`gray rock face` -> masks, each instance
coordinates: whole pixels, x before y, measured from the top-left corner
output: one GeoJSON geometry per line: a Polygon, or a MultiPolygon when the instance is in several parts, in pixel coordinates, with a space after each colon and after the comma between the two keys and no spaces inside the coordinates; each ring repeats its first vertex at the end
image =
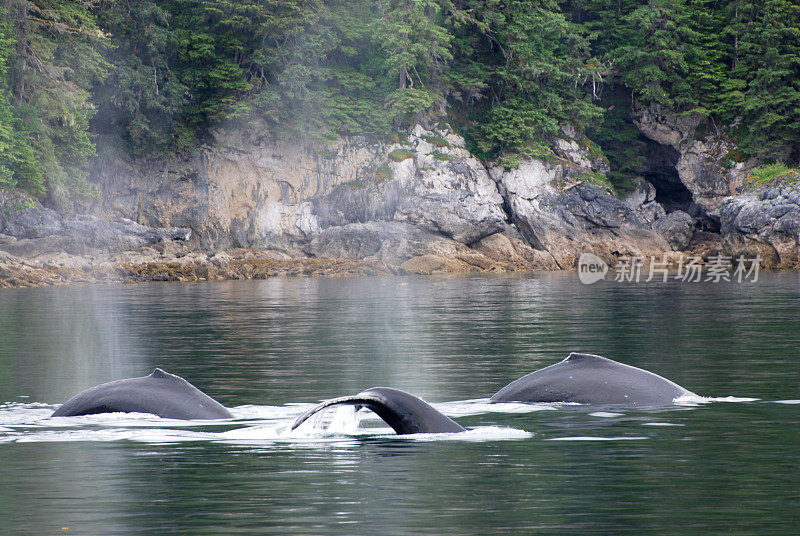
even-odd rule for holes
{"type": "Polygon", "coordinates": [[[645,106],[638,102],[634,102],[633,109],[634,121],[642,134],[659,143],[673,147],[676,151],[680,151],[685,141],[691,138],[700,123],[701,119],[700,114],[692,114],[680,116],[674,114],[655,103],[645,106]]]}
{"type": "Polygon", "coordinates": [[[109,253],[131,251],[169,241],[187,242],[191,236],[191,230],[184,228],[156,228],[144,226],[127,219],[114,222],[102,219],[94,216],[76,215],[63,216],[50,209],[42,208],[28,208],[12,213],[5,222],[3,233],[15,239],[0,242],[0,248],[16,256],[30,257],[59,251],[78,255],[98,251],[109,253]]]}
{"type": "Polygon", "coordinates": [[[383,175],[390,175],[377,180],[367,174],[360,180],[336,185],[329,192],[312,198],[310,214],[315,220],[316,226],[324,235],[329,228],[359,223],[387,221],[402,222],[430,233],[438,234],[465,244],[472,243],[504,229],[506,217],[502,207],[502,199],[482,164],[463,148],[463,140],[452,134],[445,141],[447,146],[434,146],[424,138],[432,138],[434,133],[420,130],[409,138],[409,144],[404,148],[391,147],[387,149],[408,151],[408,157],[398,162],[389,159],[384,165],[383,175]]]}
{"type": "Polygon", "coordinates": [[[656,202],[656,188],[650,183],[640,178],[639,177],[637,187],[622,200],[625,205],[634,211],[637,217],[643,222],[652,226],[655,221],[663,217],[666,213],[662,205],[656,202]]]}
{"type": "Polygon", "coordinates": [[[723,201],[733,193],[737,169],[729,170],[722,166],[720,159],[711,156],[727,154],[728,144],[717,139],[708,138],[704,140],[693,140],[684,147],[676,167],[681,180],[692,194],[694,203],[707,215],[714,219],[719,219],[719,211],[723,201]]]}
{"type": "Polygon", "coordinates": [[[528,242],[535,248],[549,251],[561,268],[570,268],[575,266],[581,253],[590,251],[607,259],[619,255],[642,255],[656,254],[670,248],[667,243],[636,215],[635,211],[612,195],[604,188],[585,182],[562,189],[555,187],[567,177],[568,167],[531,160],[512,170],[494,167],[490,171],[507,203],[514,223],[528,242]]]}
{"type": "Polygon", "coordinates": [[[506,216],[502,208],[502,199],[495,185],[482,165],[461,148],[456,150],[452,161],[442,163],[434,158],[421,157],[423,169],[423,181],[414,181],[409,194],[402,197],[397,209],[397,219],[440,233],[461,243],[469,244],[502,230],[505,225],[506,216]]]}
{"type": "Polygon", "coordinates": [[[5,234],[22,239],[30,239],[41,238],[60,233],[64,228],[62,217],[53,210],[44,208],[39,209],[31,207],[14,212],[6,219],[5,224],[2,230],[5,234]]]}
{"type": "Polygon", "coordinates": [[[664,237],[670,245],[673,250],[682,250],[686,249],[694,235],[696,222],[695,219],[685,212],[677,210],[657,220],[653,226],[654,230],[664,237]]]}
{"type": "Polygon", "coordinates": [[[756,193],[752,192],[729,198],[722,206],[720,212],[721,233],[724,247],[733,256],[743,255],[747,257],[752,257],[757,254],[763,258],[763,267],[774,268],[798,268],[800,264],[800,183],[773,186],[756,193]]]}
{"type": "Polygon", "coordinates": [[[310,256],[373,258],[392,264],[403,264],[417,257],[426,257],[410,264],[433,272],[446,255],[456,255],[460,263],[471,265],[485,262],[469,252],[481,247],[494,254],[502,249],[516,257],[508,266],[532,265],[573,267],[582,251],[592,251],[606,257],[646,254],[668,250],[669,246],[649,225],[663,213],[650,186],[635,207],[624,204],[602,188],[586,182],[596,173],[608,173],[608,160],[591,152],[589,143],[573,129],[562,128],[563,137],[552,141],[557,157],[552,163],[530,159],[515,169],[484,165],[466,150],[464,140],[447,128],[430,131],[417,125],[400,145],[371,145],[357,138],[339,140],[324,156],[310,148],[291,144],[248,140],[235,133],[219,134],[217,146],[207,147],[188,160],[167,163],[113,166],[109,161],[96,164],[93,176],[104,192],[95,210],[108,215],[127,217],[154,226],[193,228],[200,248],[257,247],[310,256]],[[498,247],[502,239],[484,240],[499,233],[522,239],[535,249],[520,255],[520,245],[498,247]]]}
{"type": "Polygon", "coordinates": [[[216,146],[205,148],[189,160],[152,165],[144,163],[136,166],[98,162],[92,173],[104,192],[100,205],[91,208],[105,214],[121,215],[156,226],[191,226],[203,248],[224,248],[233,246],[274,248],[295,254],[307,251],[307,245],[331,228],[371,222],[400,222],[468,244],[507,228],[503,201],[483,165],[464,149],[464,140],[447,130],[434,132],[416,127],[402,145],[370,145],[360,138],[341,139],[324,154],[298,144],[262,142],[243,139],[235,133],[221,134],[216,146]]]}
{"type": "Polygon", "coordinates": [[[442,239],[441,236],[402,222],[379,221],[378,222],[353,223],[342,226],[329,227],[311,240],[304,248],[304,252],[312,256],[334,258],[376,258],[393,265],[398,265],[412,257],[425,254],[429,243],[442,239]]]}
{"type": "Polygon", "coordinates": [[[741,162],[728,167],[727,155],[735,148],[732,144],[712,135],[706,136],[702,139],[695,139],[695,132],[702,118],[696,114],[678,116],[665,110],[655,103],[645,107],[636,103],[634,107],[635,124],[645,136],[663,145],[667,145],[679,152],[676,168],[680,180],[692,194],[693,201],[700,210],[702,216],[707,216],[714,220],[718,220],[720,207],[726,198],[734,194],[744,179],[746,166],[741,162]]]}

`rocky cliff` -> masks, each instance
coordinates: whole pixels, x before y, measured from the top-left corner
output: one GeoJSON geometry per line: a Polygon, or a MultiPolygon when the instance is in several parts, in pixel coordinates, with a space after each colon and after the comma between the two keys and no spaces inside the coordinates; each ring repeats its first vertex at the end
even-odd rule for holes
{"type": "Polygon", "coordinates": [[[634,106],[636,123],[643,135],[674,152],[674,166],[677,178],[690,194],[689,203],[682,207],[687,213],[677,210],[654,223],[654,228],[668,238],[675,249],[682,249],[687,242],[686,238],[701,228],[719,233],[724,253],[733,257],[744,256],[748,258],[761,257],[763,267],[800,269],[800,175],[792,172],[775,181],[759,184],[749,181],[750,173],[759,162],[740,160],[735,143],[716,132],[699,129],[700,117],[696,115],[680,116],[667,112],[655,104],[648,107],[634,106]]]}
{"type": "Polygon", "coordinates": [[[733,256],[743,255],[747,257],[758,255],[763,259],[762,267],[800,269],[800,175],[792,174],[774,184],[725,199],[720,209],[721,231],[726,251],[733,256]]]}
{"type": "Polygon", "coordinates": [[[372,145],[361,139],[343,139],[324,152],[294,144],[260,142],[236,133],[219,135],[214,146],[205,147],[188,160],[133,167],[110,160],[98,161],[92,172],[103,193],[93,211],[109,218],[126,217],[154,227],[191,227],[198,248],[258,247],[281,251],[293,256],[368,258],[416,272],[492,267],[496,269],[573,268],[581,251],[592,251],[608,259],[621,254],[648,255],[671,249],[640,209],[652,199],[632,204],[623,203],[595,181],[609,170],[606,160],[590,152],[586,139],[567,127],[553,144],[557,153],[547,161],[529,159],[513,169],[483,164],[466,150],[464,140],[445,125],[432,131],[416,126],[402,142],[372,145]]]}
{"type": "MultiPolygon", "coordinates": [[[[97,158],[90,172],[102,195],[81,209],[93,216],[65,216],[40,207],[0,213],[0,249],[23,259],[53,264],[53,255],[82,255],[90,259],[77,262],[85,270],[92,256],[104,255],[105,268],[122,278],[156,274],[169,280],[157,263],[175,264],[176,279],[242,277],[321,270],[318,264],[297,264],[297,259],[346,259],[360,261],[333,271],[368,273],[385,271],[419,273],[553,269],[573,269],[581,252],[592,252],[612,263],[621,256],[659,257],[671,251],[719,252],[723,244],[729,253],[761,253],[771,267],[797,265],[799,211],[796,189],[789,184],[775,191],[741,193],[749,164],[731,159],[735,146],[714,133],[698,134],[699,118],[673,116],[653,106],[635,109],[636,124],[648,142],[647,169],[636,188],[620,200],[603,184],[609,165],[584,136],[566,125],[552,142],[553,154],[545,159],[525,159],[513,167],[479,161],[466,149],[464,140],[443,123],[430,131],[418,126],[394,143],[371,144],[360,138],[342,139],[324,150],[287,142],[270,142],[240,131],[217,132],[214,143],[200,148],[191,157],[169,161],[131,163],[112,157],[97,158]]],[[[74,267],[75,260],[56,263],[56,267],[74,267]]]]}

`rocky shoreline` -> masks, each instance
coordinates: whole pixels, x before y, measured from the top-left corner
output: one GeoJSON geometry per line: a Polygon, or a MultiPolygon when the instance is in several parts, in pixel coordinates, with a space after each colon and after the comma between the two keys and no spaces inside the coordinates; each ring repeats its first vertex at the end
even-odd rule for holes
{"type": "MultiPolygon", "coordinates": [[[[548,262],[520,240],[500,234],[493,235],[470,247],[445,242],[429,244],[428,248],[401,264],[391,264],[374,257],[361,258],[292,256],[276,250],[244,248],[212,251],[195,251],[188,243],[189,230],[147,228],[131,222],[109,222],[96,218],[82,217],[83,225],[79,234],[71,227],[63,227],[55,235],[51,226],[43,235],[23,238],[0,234],[0,288],[72,284],[107,283],[132,283],[152,281],[204,281],[258,279],[281,276],[337,276],[403,274],[427,274],[529,271],[555,268],[552,259],[548,262]],[[120,244],[138,244],[138,247],[120,250],[120,244]],[[89,227],[99,232],[87,232],[89,227]]],[[[50,220],[53,215],[42,209],[27,209],[16,217],[17,222],[27,217],[34,221],[50,220]]]]}
{"type": "MultiPolygon", "coordinates": [[[[190,230],[177,228],[148,228],[130,221],[110,222],[94,217],[81,216],[77,221],[67,217],[67,225],[53,225],[59,216],[48,209],[29,208],[17,214],[14,220],[24,238],[0,234],[0,288],[85,284],[137,283],[154,281],[185,282],[260,279],[285,276],[327,276],[418,275],[527,272],[561,269],[552,257],[532,248],[520,239],[497,232],[470,246],[446,241],[431,242],[417,255],[400,264],[394,264],[373,256],[364,258],[291,256],[284,252],[266,249],[238,248],[213,251],[195,251],[189,244],[190,230]]],[[[682,254],[703,258],[722,252],[722,245],[714,234],[697,233],[686,251],[665,253],[663,257],[674,267],[682,254]]]]}
{"type": "Polygon", "coordinates": [[[638,110],[636,123],[647,142],[648,165],[632,192],[614,194],[605,181],[610,165],[589,139],[566,124],[546,155],[511,162],[481,162],[467,150],[465,141],[444,122],[427,128],[420,125],[392,142],[372,145],[361,139],[342,139],[324,153],[298,144],[267,142],[241,132],[217,133],[215,143],[182,160],[134,163],[108,157],[94,161],[90,175],[101,196],[58,212],[34,203],[19,192],[0,191],[0,287],[71,283],[248,279],[288,275],[419,274],[561,270],[575,269],[581,253],[592,253],[612,266],[623,257],[654,258],[675,264],[680,257],[760,256],[763,268],[800,269],[800,177],[795,171],[762,185],[747,179],[754,163],[733,160],[734,146],[712,135],[696,136],[697,118],[672,116],[655,107],[638,110]]]}
{"type": "MultiPolygon", "coordinates": [[[[558,270],[554,265],[530,256],[526,248],[503,237],[499,237],[482,245],[483,252],[477,250],[436,252],[414,258],[400,266],[390,265],[375,259],[290,257],[279,251],[238,248],[213,252],[190,252],[183,254],[164,253],[152,248],[144,248],[138,251],[113,254],[95,254],[73,255],[63,253],[46,255],[33,259],[20,258],[0,250],[0,288],[30,287],[81,284],[98,284],[159,282],[190,282],[262,279],[281,277],[323,276],[327,277],[393,275],[423,275],[527,272],[558,270]]],[[[721,244],[713,240],[697,240],[694,248],[684,255],[706,257],[721,252],[721,244]]],[[[665,256],[673,270],[677,265],[678,255],[673,252],[665,256]]]]}

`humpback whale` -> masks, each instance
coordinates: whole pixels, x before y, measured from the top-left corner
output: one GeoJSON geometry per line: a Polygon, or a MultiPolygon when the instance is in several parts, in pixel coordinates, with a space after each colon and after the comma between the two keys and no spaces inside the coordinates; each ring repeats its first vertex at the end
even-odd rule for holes
{"type": "Polygon", "coordinates": [[[403,391],[396,389],[384,387],[373,387],[355,395],[337,398],[323,402],[305,413],[296,419],[291,428],[295,429],[313,415],[326,408],[337,405],[354,405],[358,408],[365,407],[374,412],[400,435],[420,433],[454,433],[466,431],[465,429],[449,418],[441,413],[419,398],[403,391]]]}
{"type": "Polygon", "coordinates": [[[492,402],[569,402],[598,405],[606,404],[643,405],[664,405],[673,403],[676,398],[694,394],[671,381],[651,372],[596,355],[579,353],[572,353],[562,361],[541,369],[520,378],[504,387],[491,397],[492,402]]]}
{"type": "Polygon", "coordinates": [[[119,380],[95,386],[76,395],[59,407],[51,416],[75,416],[115,412],[127,412],[148,413],[167,418],[188,420],[199,419],[224,419],[233,417],[227,408],[195,387],[185,379],[157,368],[148,376],[119,380]]]}

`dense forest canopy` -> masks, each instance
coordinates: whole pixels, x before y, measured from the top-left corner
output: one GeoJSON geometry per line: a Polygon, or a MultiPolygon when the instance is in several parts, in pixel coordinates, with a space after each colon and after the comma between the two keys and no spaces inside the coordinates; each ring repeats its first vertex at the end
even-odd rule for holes
{"type": "Polygon", "coordinates": [[[169,154],[191,149],[211,126],[258,124],[264,136],[299,137],[322,144],[340,135],[359,134],[381,139],[424,118],[431,121],[444,115],[466,135],[474,152],[483,158],[517,154],[542,155],[561,122],[588,129],[608,154],[618,181],[637,171],[636,159],[629,154],[635,133],[629,117],[631,99],[660,105],[676,113],[700,113],[710,126],[738,143],[743,155],[796,163],[800,152],[800,2],[789,0],[522,0],[0,0],[0,186],[22,188],[38,196],[49,190],[86,194],[85,165],[95,152],[93,135],[117,135],[133,156],[157,150],[169,154]]]}

